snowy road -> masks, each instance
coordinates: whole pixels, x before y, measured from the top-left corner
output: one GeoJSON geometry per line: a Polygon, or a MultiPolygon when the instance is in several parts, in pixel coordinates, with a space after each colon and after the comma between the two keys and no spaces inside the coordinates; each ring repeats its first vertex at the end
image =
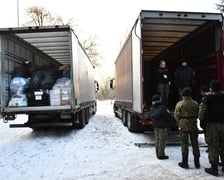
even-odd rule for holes
{"type": "MultiPolygon", "coordinates": [[[[201,148],[201,163],[202,167],[199,169],[194,169],[192,153],[190,148],[189,164],[190,169],[186,170],[179,168],[177,164],[181,160],[180,146],[168,146],[165,153],[171,157],[167,160],[157,160],[153,146],[148,146],[141,148],[135,146],[135,143],[147,143],[153,141],[153,134],[137,134],[131,133],[124,127],[119,119],[115,118],[113,114],[111,101],[105,101],[103,102],[98,102],[98,110],[96,115],[91,118],[89,123],[84,129],[78,130],[65,130],[61,129],[44,131],[33,131],[29,128],[13,129],[8,128],[8,124],[0,123],[0,180],[57,180],[110,180],[124,179],[125,180],[138,180],[164,179],[168,180],[183,179],[191,180],[198,179],[208,180],[216,179],[220,179],[224,178],[223,172],[219,178],[215,178],[205,173],[204,168],[209,166],[207,157],[206,148],[201,148]]],[[[27,116],[20,116],[18,121],[22,121],[27,116]]],[[[199,141],[204,142],[201,136],[199,141]]]]}

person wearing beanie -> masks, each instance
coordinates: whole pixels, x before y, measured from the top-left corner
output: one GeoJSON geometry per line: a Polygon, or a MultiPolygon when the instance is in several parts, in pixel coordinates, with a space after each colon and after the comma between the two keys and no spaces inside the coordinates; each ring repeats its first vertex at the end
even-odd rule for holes
{"type": "Polygon", "coordinates": [[[189,150],[188,148],[189,136],[191,141],[192,146],[194,159],[194,163],[196,168],[200,168],[200,161],[199,163],[200,154],[198,142],[198,137],[197,118],[198,114],[199,106],[197,102],[193,100],[191,96],[192,92],[191,88],[187,87],[183,89],[182,93],[183,99],[177,103],[175,108],[174,115],[178,125],[180,134],[181,146],[182,157],[182,161],[177,164],[182,168],[188,169],[189,167],[188,162],[188,158],[189,150]]]}
{"type": "Polygon", "coordinates": [[[222,168],[223,173],[224,171],[224,165],[223,167],[224,157],[224,109],[223,111],[224,103],[224,94],[221,90],[220,83],[218,80],[212,80],[209,85],[210,91],[203,99],[199,107],[199,112],[198,117],[200,121],[206,120],[207,125],[206,138],[208,146],[208,156],[209,162],[212,166],[209,168],[205,168],[205,172],[212,175],[217,176],[219,175],[218,171],[219,159],[219,155],[220,155],[222,163],[221,162],[222,168]]]}
{"type": "Polygon", "coordinates": [[[176,72],[175,73],[175,81],[174,81],[178,90],[179,98],[180,99],[182,98],[182,94],[181,94],[183,89],[186,87],[190,87],[192,88],[194,86],[195,82],[195,73],[192,68],[188,66],[188,63],[186,59],[184,57],[181,61],[181,66],[177,68],[176,72]]]}
{"type": "Polygon", "coordinates": [[[167,135],[167,129],[169,125],[171,118],[171,116],[169,112],[164,104],[162,104],[161,96],[157,95],[154,95],[152,98],[152,105],[149,112],[149,116],[152,120],[152,124],[154,128],[155,140],[155,144],[156,154],[157,158],[161,160],[170,158],[166,155],[165,154],[165,150],[167,135]]]}

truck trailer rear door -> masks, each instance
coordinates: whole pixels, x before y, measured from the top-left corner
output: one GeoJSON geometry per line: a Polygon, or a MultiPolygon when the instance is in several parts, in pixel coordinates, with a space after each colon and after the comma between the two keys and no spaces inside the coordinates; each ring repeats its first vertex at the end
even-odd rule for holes
{"type": "Polygon", "coordinates": [[[141,46],[141,28],[140,21],[139,18],[134,29],[132,32],[132,57],[133,81],[133,109],[135,112],[142,113],[142,65],[141,46]]]}

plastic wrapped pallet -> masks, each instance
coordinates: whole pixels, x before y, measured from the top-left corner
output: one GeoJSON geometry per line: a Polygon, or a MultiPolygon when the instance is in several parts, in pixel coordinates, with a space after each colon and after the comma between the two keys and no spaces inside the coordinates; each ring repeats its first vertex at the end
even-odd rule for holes
{"type": "Polygon", "coordinates": [[[10,107],[16,107],[27,106],[28,104],[26,94],[25,95],[29,82],[29,78],[18,77],[14,77],[10,82],[10,94],[11,96],[8,105],[10,107]]]}
{"type": "Polygon", "coordinates": [[[10,100],[8,104],[9,107],[18,107],[27,106],[28,104],[27,98],[26,95],[20,94],[22,95],[14,95],[14,96],[10,98],[10,100]]]}
{"type": "Polygon", "coordinates": [[[29,78],[18,77],[14,77],[10,82],[10,94],[12,98],[15,95],[20,95],[25,94],[26,89],[28,88],[29,82],[29,78]]]}

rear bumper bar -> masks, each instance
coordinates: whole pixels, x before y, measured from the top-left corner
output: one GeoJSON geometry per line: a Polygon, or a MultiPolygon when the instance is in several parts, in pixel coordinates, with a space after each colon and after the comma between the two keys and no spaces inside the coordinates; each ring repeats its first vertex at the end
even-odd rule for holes
{"type": "Polygon", "coordinates": [[[32,123],[16,124],[10,124],[9,127],[12,128],[21,128],[25,127],[34,128],[44,128],[59,127],[72,127],[72,123],[70,122],[57,122],[59,123],[54,122],[52,123],[32,123]]]}
{"type": "Polygon", "coordinates": [[[72,109],[71,105],[68,105],[64,106],[40,106],[24,107],[7,107],[3,109],[3,112],[7,114],[7,113],[24,114],[29,113],[42,112],[40,113],[47,112],[52,112],[57,111],[55,112],[62,111],[68,111],[72,109]]]}

